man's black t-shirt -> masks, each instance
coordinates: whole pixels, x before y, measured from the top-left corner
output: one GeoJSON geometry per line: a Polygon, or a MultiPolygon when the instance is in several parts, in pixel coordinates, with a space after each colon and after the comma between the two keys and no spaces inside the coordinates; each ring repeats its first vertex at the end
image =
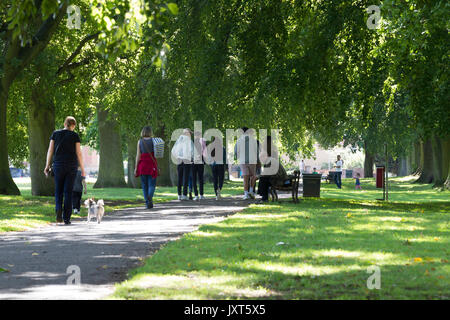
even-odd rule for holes
{"type": "Polygon", "coordinates": [[[77,133],[69,130],[64,129],[54,131],[50,139],[55,141],[54,156],[54,162],[58,164],[64,164],[77,166],[78,162],[76,152],[76,143],[81,141],[77,133]]]}

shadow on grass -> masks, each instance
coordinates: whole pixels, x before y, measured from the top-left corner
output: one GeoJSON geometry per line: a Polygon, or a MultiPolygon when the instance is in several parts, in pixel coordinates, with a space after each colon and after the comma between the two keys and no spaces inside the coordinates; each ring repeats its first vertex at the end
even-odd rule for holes
{"type": "Polygon", "coordinates": [[[160,285],[153,282],[147,285],[129,284],[118,287],[116,296],[139,298],[180,298],[221,299],[225,298],[304,299],[449,299],[448,240],[448,203],[421,204],[368,202],[362,203],[347,200],[309,199],[297,205],[286,203],[253,207],[218,224],[203,226],[197,232],[169,245],[148,260],[145,266],[134,271],[132,275],[156,277],[176,276],[180,278],[172,283],[166,281],[160,285]],[[373,265],[381,266],[382,290],[368,290],[367,285],[367,268],[373,265]],[[220,282],[225,275],[231,279],[220,282]]]}

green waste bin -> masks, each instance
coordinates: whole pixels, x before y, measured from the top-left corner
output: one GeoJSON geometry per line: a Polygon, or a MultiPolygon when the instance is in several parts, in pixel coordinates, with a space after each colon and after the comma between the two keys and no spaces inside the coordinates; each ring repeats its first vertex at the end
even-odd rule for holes
{"type": "Polygon", "coordinates": [[[303,174],[303,197],[320,197],[321,176],[321,174],[303,174]]]}
{"type": "Polygon", "coordinates": [[[345,170],[346,176],[345,174],[345,178],[353,178],[353,170],[345,170]]]}

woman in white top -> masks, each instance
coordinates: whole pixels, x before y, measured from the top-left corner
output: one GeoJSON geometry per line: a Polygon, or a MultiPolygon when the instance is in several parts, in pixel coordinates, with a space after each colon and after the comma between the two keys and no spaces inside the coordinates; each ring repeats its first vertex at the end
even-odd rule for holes
{"type": "Polygon", "coordinates": [[[191,137],[191,129],[186,128],[177,140],[172,150],[172,154],[173,158],[177,160],[178,183],[177,187],[178,195],[178,200],[188,200],[187,193],[189,176],[191,173],[193,161],[193,150],[194,146],[191,137]]]}

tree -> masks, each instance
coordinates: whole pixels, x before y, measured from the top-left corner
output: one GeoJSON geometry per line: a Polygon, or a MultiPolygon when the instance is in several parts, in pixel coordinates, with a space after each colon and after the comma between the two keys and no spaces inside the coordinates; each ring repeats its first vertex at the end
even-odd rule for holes
{"type": "Polygon", "coordinates": [[[122,145],[118,122],[114,115],[109,111],[100,103],[97,106],[97,110],[100,152],[100,163],[98,179],[94,185],[94,188],[116,187],[125,187],[126,183],[124,179],[124,172],[122,152],[122,145]]]}
{"type": "Polygon", "coordinates": [[[418,181],[430,183],[434,180],[438,186],[443,185],[447,178],[445,174],[449,168],[448,158],[441,146],[445,145],[450,136],[450,115],[447,109],[449,97],[448,75],[449,57],[448,53],[450,44],[447,25],[449,10],[448,4],[443,1],[418,1],[401,2],[383,1],[383,14],[389,22],[383,25],[379,32],[383,35],[385,40],[380,47],[385,56],[390,58],[389,68],[390,74],[400,90],[405,90],[410,98],[410,108],[414,122],[414,128],[423,142],[424,151],[421,175],[418,181]],[[438,166],[433,169],[433,162],[438,166]]]}
{"type": "MultiPolygon", "coordinates": [[[[8,160],[7,125],[7,108],[10,88],[17,77],[46,47],[60,24],[70,3],[83,3],[87,1],[55,1],[51,0],[35,1],[4,1],[0,6],[0,45],[2,49],[0,60],[0,142],[0,194],[21,194],[10,176],[8,160]]],[[[136,41],[132,34],[141,34],[141,25],[150,23],[156,32],[167,22],[168,16],[164,12],[176,12],[176,4],[166,4],[161,1],[141,2],[132,2],[133,6],[126,0],[102,1],[91,1],[91,10],[89,14],[100,32],[97,50],[107,56],[112,60],[124,51],[134,50],[136,46],[136,41]]],[[[156,48],[160,46],[158,37],[146,38],[146,44],[156,48]]]]}

